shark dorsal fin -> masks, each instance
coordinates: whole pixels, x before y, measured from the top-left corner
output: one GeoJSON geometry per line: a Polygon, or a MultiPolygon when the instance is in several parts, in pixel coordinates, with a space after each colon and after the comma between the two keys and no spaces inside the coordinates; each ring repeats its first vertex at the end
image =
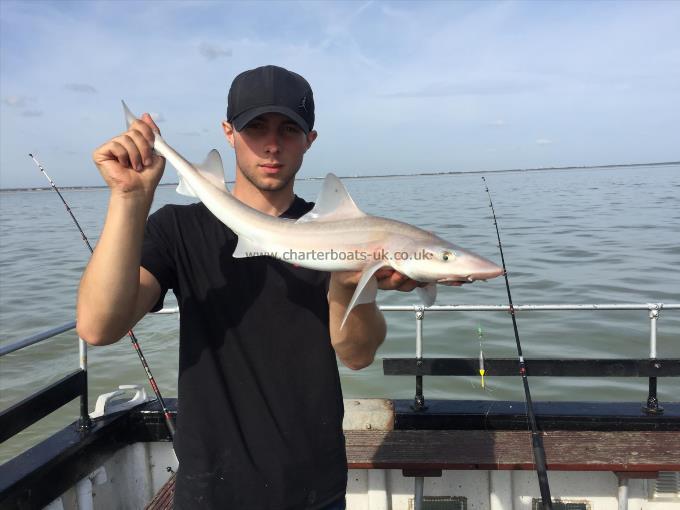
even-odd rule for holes
{"type": "MultiPolygon", "coordinates": [[[[212,149],[208,154],[203,163],[193,165],[200,174],[213,185],[223,191],[228,192],[224,179],[224,172],[221,157],[219,153],[216,149],[212,149]]],[[[180,194],[192,197],[196,197],[196,195],[189,185],[184,179],[180,177],[180,181],[176,191],[180,194]]]]}
{"type": "Polygon", "coordinates": [[[224,170],[220,154],[216,149],[212,149],[208,154],[203,162],[199,165],[194,165],[197,169],[204,177],[210,181],[217,187],[227,191],[224,176],[224,170]]]}
{"type": "Polygon", "coordinates": [[[359,218],[366,216],[356,205],[350,196],[345,187],[338,177],[332,173],[328,173],[326,177],[314,207],[311,211],[297,220],[298,223],[311,222],[320,222],[359,218]]]}

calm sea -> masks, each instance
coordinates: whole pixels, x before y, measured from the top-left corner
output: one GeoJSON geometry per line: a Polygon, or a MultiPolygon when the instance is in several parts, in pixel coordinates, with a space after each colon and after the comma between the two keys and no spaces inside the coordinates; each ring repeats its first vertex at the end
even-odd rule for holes
{"type": "MultiPolygon", "coordinates": [[[[638,167],[584,170],[555,170],[486,174],[499,221],[515,304],[680,302],[680,167],[638,167]]],[[[50,191],[0,193],[0,343],[7,343],[73,320],[77,282],[90,255],[56,194],[50,191]]],[[[354,179],[344,181],[358,205],[367,212],[413,223],[498,262],[494,228],[480,174],[354,179]]],[[[525,357],[646,357],[649,352],[649,323],[647,311],[582,311],[574,312],[524,312],[517,316],[525,357]]],[[[424,326],[424,356],[477,357],[479,352],[478,326],[483,330],[482,347],[487,358],[515,356],[511,319],[506,313],[473,312],[433,313],[426,314],[424,326]]],[[[76,333],[68,332],[46,343],[0,358],[0,408],[5,408],[79,366],[76,333]]],[[[534,378],[530,380],[534,400],[624,400],[644,402],[646,395],[646,380],[631,379],[534,378]]],[[[164,396],[176,396],[178,317],[174,316],[149,316],[134,328],[164,396]]],[[[89,349],[89,379],[92,407],[96,395],[116,389],[117,385],[136,383],[149,387],[138,359],[126,338],[113,346],[89,349]]],[[[518,377],[488,378],[483,390],[477,377],[438,377],[425,379],[425,398],[486,399],[524,399],[518,377]]],[[[340,367],[345,397],[412,398],[415,384],[412,378],[384,377],[379,359],[369,368],[355,373],[340,367]]],[[[107,209],[107,190],[64,191],[66,198],[91,241],[96,242],[107,209]]],[[[507,304],[502,278],[457,288],[441,287],[437,304],[507,304]]],[[[377,357],[413,356],[415,352],[414,312],[388,313],[389,335],[377,357]]],[[[56,427],[68,423],[77,416],[77,405],[68,405],[0,447],[0,462],[31,444],[56,427]]],[[[680,311],[661,311],[658,336],[658,357],[680,357],[680,311]]],[[[379,294],[379,304],[410,305],[417,303],[415,295],[393,292],[379,294]]],[[[659,391],[661,401],[680,398],[680,380],[663,379],[659,391]]],[[[154,205],[187,202],[169,187],[159,188],[154,205]]],[[[296,187],[298,195],[314,200],[322,182],[301,180],[296,187]]],[[[170,295],[165,306],[176,304],[170,295]]]]}

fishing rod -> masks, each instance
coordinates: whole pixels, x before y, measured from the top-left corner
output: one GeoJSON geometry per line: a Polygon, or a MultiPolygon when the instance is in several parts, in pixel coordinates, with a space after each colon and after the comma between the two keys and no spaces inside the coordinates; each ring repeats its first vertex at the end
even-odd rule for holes
{"type": "Polygon", "coordinates": [[[530,426],[532,439],[532,447],[533,453],[541,496],[543,510],[552,510],[552,502],[547,473],[546,458],[542,436],[537,426],[522,350],[516,319],[514,306],[512,300],[508,277],[497,220],[489,189],[485,177],[482,177],[489,200],[498,241],[507,293],[509,305],[509,310],[512,320],[517,351],[519,362],[519,372],[522,379],[527,407],[527,415],[530,426]]]}
{"type": "MultiPolygon", "coordinates": [[[[168,429],[171,439],[174,440],[175,432],[175,426],[169,411],[162,396],[159,388],[152,373],[138,341],[132,329],[130,329],[127,333],[145,371],[149,382],[155,394],[162,409],[166,425],[168,429]]],[[[80,233],[83,240],[92,255],[93,249],[88,239],[74,215],[71,209],[53,180],[48,175],[43,167],[33,154],[29,153],[29,155],[39,169],[49,182],[53,190],[57,193],[80,233]]]]}

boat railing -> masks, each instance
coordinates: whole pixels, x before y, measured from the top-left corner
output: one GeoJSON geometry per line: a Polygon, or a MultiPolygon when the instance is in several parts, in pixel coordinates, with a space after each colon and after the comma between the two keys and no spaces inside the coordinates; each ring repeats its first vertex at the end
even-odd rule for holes
{"type": "MultiPolygon", "coordinates": [[[[581,311],[648,311],[649,325],[649,357],[640,359],[611,358],[601,359],[578,358],[525,359],[527,374],[532,376],[567,377],[647,377],[649,382],[647,401],[643,409],[648,415],[661,414],[664,410],[659,404],[657,390],[658,377],[680,377],[680,359],[658,358],[657,347],[658,322],[661,310],[680,310],[680,303],[610,304],[537,304],[516,305],[512,308],[517,312],[581,311]]],[[[380,306],[383,312],[413,312],[415,321],[415,358],[383,358],[383,370],[385,375],[408,375],[416,377],[416,387],[413,408],[419,410],[426,408],[423,392],[423,376],[479,376],[479,358],[423,358],[423,326],[426,312],[510,312],[508,305],[461,305],[410,306],[380,306]]],[[[485,376],[519,376],[519,362],[516,358],[484,358],[485,376]]]]}
{"type": "MultiPolygon", "coordinates": [[[[569,377],[595,376],[614,377],[647,377],[649,381],[649,391],[645,411],[649,414],[661,414],[664,410],[659,404],[657,394],[657,377],[680,377],[680,359],[659,358],[657,350],[657,329],[661,310],[680,310],[680,304],[647,303],[643,304],[576,304],[514,305],[516,312],[573,311],[600,311],[604,310],[631,311],[647,311],[650,323],[649,344],[649,357],[641,359],[525,359],[528,374],[532,376],[569,377]]],[[[438,305],[426,307],[417,306],[380,306],[383,312],[410,312],[414,314],[415,326],[415,358],[383,358],[384,375],[410,375],[416,378],[414,409],[423,409],[425,405],[422,380],[424,375],[451,376],[474,376],[479,374],[479,358],[423,358],[423,325],[426,314],[444,312],[509,312],[508,305],[438,305]]],[[[85,432],[89,426],[87,375],[87,344],[79,338],[79,368],[64,377],[0,412],[0,444],[76,398],[80,398],[80,427],[85,432]]],[[[76,325],[74,321],[38,333],[11,343],[0,345],[0,357],[49,340],[60,334],[74,329],[76,325]]],[[[518,374],[519,367],[517,358],[490,358],[484,360],[486,373],[490,376],[509,376],[518,374]]],[[[155,314],[178,314],[178,308],[166,308],[155,314]]]]}

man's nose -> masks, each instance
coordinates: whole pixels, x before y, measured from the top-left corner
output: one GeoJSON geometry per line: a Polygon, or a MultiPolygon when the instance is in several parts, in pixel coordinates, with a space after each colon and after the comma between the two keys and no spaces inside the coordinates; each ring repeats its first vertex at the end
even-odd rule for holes
{"type": "Polygon", "coordinates": [[[268,153],[276,153],[280,152],[281,146],[281,138],[277,130],[269,130],[266,136],[265,141],[265,151],[268,153]]]}

